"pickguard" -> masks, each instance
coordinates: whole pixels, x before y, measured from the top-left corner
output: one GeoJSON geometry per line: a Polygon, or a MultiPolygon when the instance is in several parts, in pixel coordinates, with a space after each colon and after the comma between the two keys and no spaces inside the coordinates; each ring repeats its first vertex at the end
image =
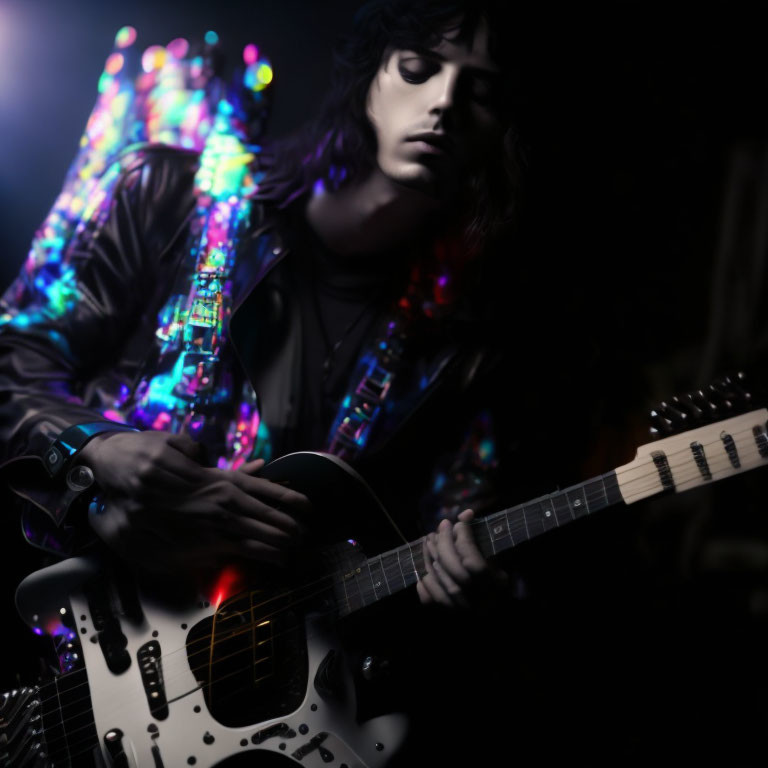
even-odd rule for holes
{"type": "Polygon", "coordinates": [[[225,617],[217,620],[213,607],[203,602],[173,612],[142,595],[142,619],[140,623],[120,622],[133,663],[119,676],[110,671],[98,644],[88,640],[96,634],[85,595],[76,592],[71,598],[71,608],[78,621],[96,725],[107,764],[112,764],[104,741],[108,734],[118,730],[129,767],[223,766],[238,765],[238,753],[266,751],[288,764],[380,768],[396,750],[405,734],[405,717],[389,714],[358,725],[354,687],[344,664],[335,664],[336,689],[318,691],[313,682],[329,656],[343,657],[330,614],[283,611],[275,623],[252,610],[253,601],[249,595],[247,616],[241,597],[225,608],[225,617]],[[160,649],[158,674],[168,711],[158,719],[150,709],[137,653],[149,643],[160,649]],[[220,651],[208,652],[208,661],[202,661],[206,635],[211,628],[225,635],[220,651]]]}

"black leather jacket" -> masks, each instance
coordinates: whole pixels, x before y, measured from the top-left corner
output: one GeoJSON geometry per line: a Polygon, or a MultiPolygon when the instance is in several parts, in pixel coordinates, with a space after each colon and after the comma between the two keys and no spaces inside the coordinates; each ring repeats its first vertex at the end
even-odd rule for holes
{"type": "MultiPolygon", "coordinates": [[[[28,319],[25,323],[5,323],[0,329],[0,440],[3,478],[13,491],[61,526],[79,493],[69,490],[62,480],[51,480],[43,466],[42,456],[61,431],[72,425],[103,420],[102,412],[110,407],[121,387],[132,385],[152,344],[158,310],[163,306],[185,254],[188,229],[195,206],[193,183],[198,154],[159,146],[146,149],[123,174],[114,190],[109,217],[101,228],[81,231],[68,248],[76,270],[79,299],[71,310],[56,318],[45,310],[46,297],[36,288],[34,277],[24,270],[3,297],[2,311],[13,316],[23,311],[28,319]]],[[[416,507],[428,497],[435,470],[440,461],[465,483],[463,490],[450,483],[431,504],[451,503],[446,494],[462,496],[465,505],[476,499],[491,500],[490,477],[456,459],[471,419],[485,404],[500,351],[487,347],[481,325],[466,316],[448,324],[439,344],[412,367],[413,393],[392,408],[357,463],[386,503],[397,506],[404,520],[415,520],[416,507]]],[[[269,301],[268,294],[259,294],[264,275],[257,274],[250,263],[259,249],[270,248],[282,258],[290,258],[276,221],[262,205],[236,269],[233,291],[232,342],[247,357],[243,330],[238,327],[238,310],[244,302],[269,301]]],[[[248,365],[255,391],[261,392],[258,358],[248,365]]]]}

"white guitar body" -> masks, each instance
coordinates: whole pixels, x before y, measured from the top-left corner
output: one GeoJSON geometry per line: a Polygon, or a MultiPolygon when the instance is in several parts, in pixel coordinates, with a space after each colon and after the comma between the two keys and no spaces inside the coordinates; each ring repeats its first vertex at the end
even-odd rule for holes
{"type": "MultiPolygon", "coordinates": [[[[423,539],[403,544],[366,560],[353,539],[319,541],[321,553],[332,560],[324,575],[278,593],[243,592],[215,609],[198,597],[169,603],[159,597],[163,584],[139,591],[133,607],[118,598],[119,587],[93,562],[79,557],[32,574],[21,585],[16,597],[20,615],[39,633],[81,639],[83,659],[72,658],[75,650],[57,648],[63,672],[85,661],[85,669],[56,677],[54,695],[39,689],[24,689],[7,694],[0,704],[0,765],[16,768],[105,765],[116,768],[182,768],[186,765],[222,768],[289,766],[382,768],[405,739],[407,720],[399,714],[360,719],[358,680],[334,631],[337,620],[412,586],[424,575],[423,539]],[[86,751],[98,743],[99,761],[86,760],[70,736],[90,727],[91,736],[80,740],[86,751]],[[90,701],[96,729],[66,714],[90,701]],[[57,699],[60,721],[46,711],[57,699]],[[61,617],[70,618],[62,636],[61,617]],[[14,755],[28,755],[23,762],[14,762],[14,755]],[[62,697],[59,680],[70,689],[62,697]]],[[[607,507],[701,486],[768,464],[768,410],[759,409],[641,446],[632,462],[590,480],[476,520],[471,525],[478,546],[486,558],[607,507]]],[[[338,520],[337,530],[346,536],[369,523],[389,523],[369,540],[383,543],[392,520],[358,474],[334,456],[296,452],[267,464],[261,475],[298,489],[338,520]]]]}
{"type": "MultiPolygon", "coordinates": [[[[170,768],[193,765],[203,768],[228,765],[232,756],[259,750],[261,756],[252,755],[250,765],[280,765],[279,757],[288,765],[379,768],[393,755],[406,734],[406,719],[399,714],[385,715],[358,724],[354,686],[344,663],[337,667],[340,688],[333,697],[320,695],[313,683],[324,660],[332,653],[342,653],[331,623],[324,615],[309,613],[304,616],[308,662],[308,683],[302,703],[290,714],[242,727],[224,727],[210,714],[201,685],[192,672],[185,647],[191,628],[214,615],[214,607],[203,601],[181,609],[156,603],[150,596],[139,593],[143,617],[138,624],[121,615],[120,628],[127,642],[125,649],[132,663],[119,675],[109,669],[100,643],[89,640],[99,634],[86,596],[74,585],[99,573],[96,564],[84,558],[74,558],[33,574],[21,586],[16,598],[20,613],[34,626],[44,626],[62,618],[61,608],[70,612],[79,635],[99,745],[105,766],[160,767],[170,768]],[[151,688],[142,677],[142,660],[158,671],[155,687],[161,688],[167,703],[167,714],[159,720],[150,709],[151,688]],[[265,752],[274,753],[274,760],[266,760],[265,752]]],[[[76,738],[69,737],[68,751],[74,766],[85,764],[78,761],[76,738]]]]}

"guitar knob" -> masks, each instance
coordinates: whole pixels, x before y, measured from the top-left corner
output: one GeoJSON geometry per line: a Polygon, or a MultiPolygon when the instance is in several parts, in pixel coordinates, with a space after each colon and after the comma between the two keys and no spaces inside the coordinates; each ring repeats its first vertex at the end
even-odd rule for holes
{"type": "Polygon", "coordinates": [[[388,672],[389,664],[388,660],[373,656],[366,656],[363,661],[361,667],[361,673],[363,678],[368,681],[375,680],[388,672]]]}

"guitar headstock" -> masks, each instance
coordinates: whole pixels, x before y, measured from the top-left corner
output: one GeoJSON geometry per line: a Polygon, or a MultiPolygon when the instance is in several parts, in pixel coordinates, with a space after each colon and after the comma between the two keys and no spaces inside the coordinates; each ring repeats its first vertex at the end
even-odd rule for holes
{"type": "Polygon", "coordinates": [[[651,427],[650,432],[653,438],[662,438],[747,412],[755,408],[757,404],[753,395],[747,387],[745,372],[739,372],[718,378],[704,388],[687,392],[655,406],[650,412],[651,427]]]}

